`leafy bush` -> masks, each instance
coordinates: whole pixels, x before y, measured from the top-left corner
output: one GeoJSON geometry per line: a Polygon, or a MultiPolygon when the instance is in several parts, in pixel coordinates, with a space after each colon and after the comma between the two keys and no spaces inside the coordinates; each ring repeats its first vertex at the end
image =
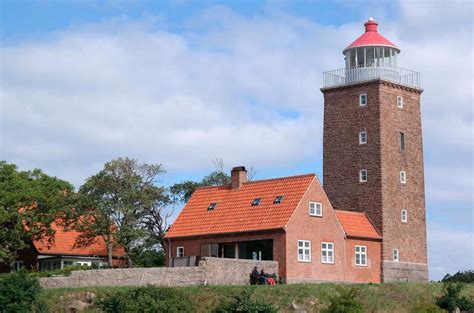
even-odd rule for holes
{"type": "Polygon", "coordinates": [[[457,282],[470,283],[474,283],[474,271],[472,270],[468,270],[466,271],[460,271],[455,274],[451,276],[449,273],[445,275],[441,281],[444,282],[457,282]]]}
{"type": "Polygon", "coordinates": [[[19,271],[21,272],[5,274],[0,276],[0,311],[5,313],[10,312],[31,312],[33,306],[37,300],[41,289],[38,279],[30,276],[24,271],[19,271]]]}
{"type": "Polygon", "coordinates": [[[104,312],[194,312],[195,308],[191,300],[187,297],[185,293],[178,289],[166,288],[151,286],[134,288],[126,290],[117,290],[105,292],[104,294],[95,301],[95,305],[104,312]]]}
{"type": "Polygon", "coordinates": [[[213,311],[216,313],[232,312],[253,313],[272,313],[277,312],[276,308],[272,305],[262,300],[258,300],[256,301],[251,298],[252,294],[252,289],[244,289],[240,294],[234,297],[234,301],[227,303],[222,304],[213,311]]]}
{"type": "Polygon", "coordinates": [[[27,274],[34,277],[42,277],[61,276],[70,276],[70,275],[72,271],[81,270],[88,270],[95,269],[91,267],[86,265],[73,265],[71,266],[67,266],[61,269],[55,270],[53,271],[49,271],[31,272],[27,274]]]}
{"type": "Polygon", "coordinates": [[[165,255],[163,250],[159,251],[153,250],[143,250],[139,248],[132,252],[132,259],[134,266],[139,267],[157,267],[165,265],[165,255]]]}
{"type": "Polygon", "coordinates": [[[357,289],[353,288],[348,289],[342,288],[337,288],[337,294],[330,298],[330,302],[328,308],[323,312],[334,313],[363,313],[364,311],[362,306],[360,302],[356,298],[357,289]]]}
{"type": "Polygon", "coordinates": [[[461,297],[460,294],[465,285],[461,284],[450,283],[446,283],[444,287],[444,294],[437,300],[436,304],[441,308],[446,310],[450,312],[454,312],[458,307],[461,311],[465,311],[469,312],[474,310],[474,302],[470,300],[465,297],[461,297]]]}

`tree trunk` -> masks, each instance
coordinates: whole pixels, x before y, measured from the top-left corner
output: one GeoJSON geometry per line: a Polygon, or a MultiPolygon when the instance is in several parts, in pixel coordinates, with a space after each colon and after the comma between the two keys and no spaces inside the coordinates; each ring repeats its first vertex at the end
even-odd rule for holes
{"type": "Polygon", "coordinates": [[[113,245],[111,241],[110,240],[110,236],[107,245],[108,250],[107,255],[108,253],[108,259],[109,267],[113,267],[113,245]]]}

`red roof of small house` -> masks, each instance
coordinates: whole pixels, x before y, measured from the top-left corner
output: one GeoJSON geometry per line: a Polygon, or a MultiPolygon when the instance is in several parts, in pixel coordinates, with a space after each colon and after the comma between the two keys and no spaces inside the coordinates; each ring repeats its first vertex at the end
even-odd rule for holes
{"type": "Polygon", "coordinates": [[[217,234],[271,230],[284,228],[310,184],[315,178],[315,174],[246,182],[238,189],[231,189],[230,186],[206,187],[197,189],[167,233],[165,238],[187,237],[191,236],[217,234]],[[280,204],[273,204],[276,196],[284,196],[280,204]],[[252,207],[252,201],[257,198],[261,198],[260,204],[252,207]],[[216,207],[212,210],[207,210],[211,203],[216,203],[216,207]]]}
{"type": "Polygon", "coordinates": [[[352,43],[348,47],[343,50],[343,54],[347,50],[352,48],[366,46],[387,46],[392,47],[398,50],[400,49],[397,46],[387,39],[380,34],[377,29],[378,23],[371,18],[364,24],[365,28],[365,33],[363,34],[352,43]]]}
{"type": "Polygon", "coordinates": [[[363,212],[355,212],[351,211],[335,210],[337,217],[343,228],[345,232],[347,237],[354,237],[376,239],[382,239],[382,237],[368,218],[363,212]]]}
{"type": "MultiPolygon", "coordinates": [[[[63,227],[54,223],[50,226],[55,230],[54,241],[53,243],[49,243],[47,239],[33,241],[34,246],[40,254],[63,255],[99,256],[107,257],[107,248],[104,240],[101,236],[96,237],[94,243],[88,246],[82,247],[75,247],[76,238],[81,234],[74,230],[66,231],[63,227]]],[[[123,247],[119,247],[114,250],[114,257],[120,257],[124,256],[124,251],[123,247]]]]}

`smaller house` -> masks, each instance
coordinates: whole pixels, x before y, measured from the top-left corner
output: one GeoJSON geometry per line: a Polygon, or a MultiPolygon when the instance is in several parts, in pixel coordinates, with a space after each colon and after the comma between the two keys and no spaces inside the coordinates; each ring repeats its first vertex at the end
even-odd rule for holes
{"type": "MultiPolygon", "coordinates": [[[[52,227],[55,231],[54,241],[50,244],[47,239],[33,241],[29,248],[19,252],[19,256],[12,266],[12,270],[17,271],[23,268],[36,271],[48,271],[60,269],[72,265],[84,265],[97,267],[108,266],[107,247],[102,237],[97,237],[92,245],[81,247],[76,247],[75,243],[80,233],[72,230],[67,231],[61,226],[53,223],[52,227]]],[[[114,250],[112,266],[123,266],[127,264],[124,258],[124,249],[120,247],[114,250]]],[[[8,268],[0,268],[0,272],[8,272],[8,268]]]]}
{"type": "Polygon", "coordinates": [[[167,266],[194,266],[201,257],[210,256],[229,258],[279,261],[279,276],[284,278],[289,283],[331,281],[358,282],[381,282],[381,236],[364,213],[336,210],[332,206],[316,175],[312,174],[253,181],[247,181],[247,173],[244,166],[233,168],[231,175],[231,186],[205,187],[197,189],[165,236],[167,266]]]}

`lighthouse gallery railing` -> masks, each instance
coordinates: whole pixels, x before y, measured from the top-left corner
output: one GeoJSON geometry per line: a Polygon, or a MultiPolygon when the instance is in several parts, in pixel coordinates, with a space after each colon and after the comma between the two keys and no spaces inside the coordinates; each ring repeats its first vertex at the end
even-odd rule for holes
{"type": "Polygon", "coordinates": [[[372,67],[360,67],[344,68],[323,72],[323,87],[333,87],[356,83],[377,79],[383,79],[411,87],[420,88],[420,73],[403,68],[392,66],[376,66],[372,67]]]}

